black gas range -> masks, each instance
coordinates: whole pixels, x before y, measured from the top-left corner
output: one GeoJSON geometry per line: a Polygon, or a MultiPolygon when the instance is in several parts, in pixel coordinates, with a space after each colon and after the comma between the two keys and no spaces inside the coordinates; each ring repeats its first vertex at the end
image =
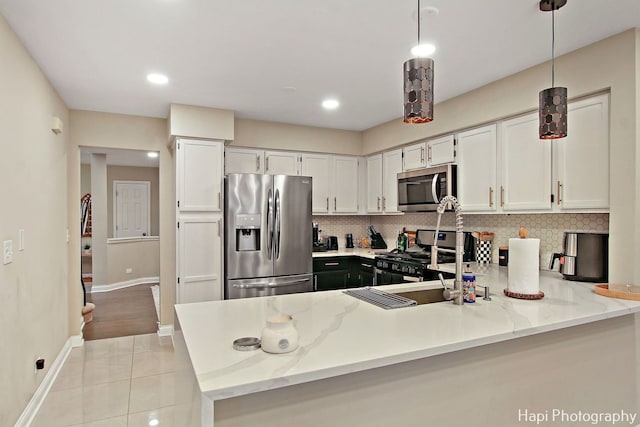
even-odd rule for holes
{"type": "MultiPolygon", "coordinates": [[[[378,271],[389,272],[420,279],[424,281],[437,279],[438,272],[428,269],[431,259],[431,247],[434,241],[435,230],[428,230],[418,229],[416,235],[416,244],[404,252],[399,252],[395,250],[386,254],[375,255],[375,267],[378,271]]],[[[438,247],[446,249],[455,249],[455,231],[438,231],[438,247]]],[[[465,249],[463,259],[464,262],[470,262],[475,260],[474,240],[470,233],[465,233],[465,241],[464,245],[465,249]]],[[[438,264],[451,263],[455,263],[455,254],[451,253],[438,253],[438,264]]],[[[451,277],[451,275],[444,273],[445,278],[451,277]]]]}

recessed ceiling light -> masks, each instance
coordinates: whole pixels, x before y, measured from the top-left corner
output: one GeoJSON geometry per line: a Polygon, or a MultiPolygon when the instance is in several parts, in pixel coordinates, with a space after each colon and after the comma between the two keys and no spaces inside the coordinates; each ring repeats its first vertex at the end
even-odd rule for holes
{"type": "Polygon", "coordinates": [[[164,75],[155,73],[152,73],[147,75],[147,80],[152,83],[161,85],[169,83],[168,82],[168,77],[164,75]]]}
{"type": "Polygon", "coordinates": [[[148,152],[147,155],[150,158],[157,158],[159,156],[158,152],[148,152]]]}
{"type": "Polygon", "coordinates": [[[416,56],[417,57],[427,57],[431,55],[435,52],[436,48],[433,44],[426,43],[424,43],[413,47],[411,50],[412,55],[416,56]]]}
{"type": "Polygon", "coordinates": [[[326,109],[331,109],[329,110],[335,109],[339,107],[339,103],[337,100],[333,99],[328,99],[322,102],[322,106],[326,109]]]}

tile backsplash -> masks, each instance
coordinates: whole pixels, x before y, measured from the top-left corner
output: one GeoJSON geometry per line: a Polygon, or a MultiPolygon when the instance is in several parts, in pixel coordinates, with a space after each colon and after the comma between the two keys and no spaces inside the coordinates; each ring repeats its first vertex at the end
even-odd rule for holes
{"type": "MultiPolygon", "coordinates": [[[[519,227],[526,227],[530,238],[540,238],[540,269],[547,269],[552,252],[562,252],[563,236],[564,231],[587,232],[609,232],[609,214],[565,214],[519,214],[463,215],[464,231],[490,231],[495,233],[492,248],[492,262],[498,262],[498,246],[508,246],[508,239],[517,237],[519,227]]],[[[345,233],[352,233],[355,238],[367,235],[367,227],[372,223],[382,235],[390,248],[394,248],[398,232],[404,227],[410,230],[421,228],[434,229],[437,221],[437,213],[419,214],[374,216],[314,216],[313,220],[319,222],[319,227],[325,234],[338,236],[340,248],[345,247],[345,233]]],[[[440,228],[454,230],[454,215],[448,211],[442,217],[440,228]]]]}

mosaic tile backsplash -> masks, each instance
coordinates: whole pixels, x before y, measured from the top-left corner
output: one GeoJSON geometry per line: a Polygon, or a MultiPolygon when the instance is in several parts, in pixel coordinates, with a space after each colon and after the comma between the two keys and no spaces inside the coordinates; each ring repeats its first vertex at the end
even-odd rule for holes
{"type": "MultiPolygon", "coordinates": [[[[552,252],[562,252],[563,236],[564,231],[581,232],[609,232],[609,214],[496,214],[494,215],[463,215],[464,231],[489,231],[495,233],[491,254],[493,263],[498,263],[498,246],[508,246],[508,239],[518,237],[519,227],[528,228],[530,238],[540,238],[540,269],[547,269],[552,252]]],[[[434,229],[437,221],[437,213],[377,216],[314,216],[313,220],[319,222],[319,227],[325,234],[338,236],[340,248],[345,247],[345,234],[352,233],[356,238],[368,235],[367,228],[371,223],[382,234],[389,248],[394,248],[398,232],[404,227],[410,230],[421,228],[434,229]]],[[[454,215],[448,211],[442,217],[440,228],[454,230],[454,215]]]]}

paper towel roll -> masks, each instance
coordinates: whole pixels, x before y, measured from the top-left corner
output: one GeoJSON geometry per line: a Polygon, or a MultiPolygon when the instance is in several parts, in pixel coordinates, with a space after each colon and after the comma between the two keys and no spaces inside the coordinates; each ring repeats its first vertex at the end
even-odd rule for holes
{"type": "Polygon", "coordinates": [[[511,238],[509,242],[508,286],[508,290],[513,293],[530,294],[537,294],[539,291],[539,251],[540,239],[529,239],[511,238]]]}

